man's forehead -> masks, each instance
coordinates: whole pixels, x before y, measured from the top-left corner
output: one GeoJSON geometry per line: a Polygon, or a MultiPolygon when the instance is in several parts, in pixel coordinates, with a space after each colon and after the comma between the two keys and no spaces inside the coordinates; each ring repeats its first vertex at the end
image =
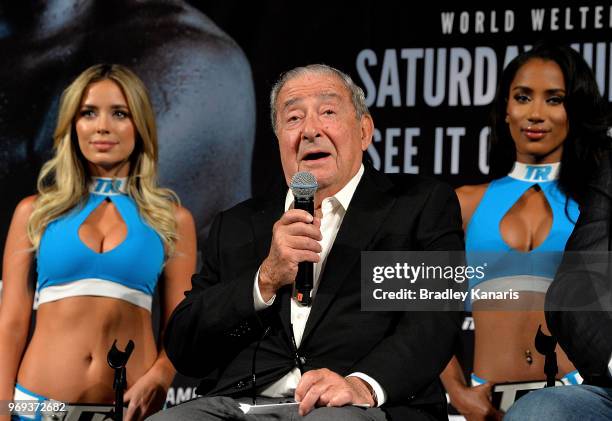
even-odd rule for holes
{"type": "Polygon", "coordinates": [[[342,98],[342,96],[335,92],[320,92],[313,95],[304,95],[302,96],[298,95],[292,96],[283,101],[282,107],[285,108],[289,107],[292,105],[297,104],[303,101],[308,96],[316,98],[322,102],[329,101],[340,101],[342,98]]]}
{"type": "Polygon", "coordinates": [[[279,93],[279,106],[284,108],[309,98],[315,98],[321,100],[340,100],[349,98],[348,90],[338,78],[332,75],[308,74],[296,77],[286,82],[279,93]]]}

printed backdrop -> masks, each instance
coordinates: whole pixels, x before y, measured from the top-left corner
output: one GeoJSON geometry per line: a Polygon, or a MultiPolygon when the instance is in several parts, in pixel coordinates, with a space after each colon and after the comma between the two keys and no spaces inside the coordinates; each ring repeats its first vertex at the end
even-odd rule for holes
{"type": "MultiPolygon", "coordinates": [[[[322,2],[299,3],[278,0],[205,2],[161,1],[92,2],[95,6],[78,6],[67,0],[46,11],[41,3],[0,2],[0,54],[6,62],[0,72],[0,187],[4,201],[0,213],[0,235],[5,238],[13,208],[21,198],[35,191],[36,174],[49,155],[60,92],[83,68],[101,61],[127,64],[141,76],[151,91],[159,123],[161,183],[176,190],[196,218],[200,243],[214,214],[253,194],[260,194],[283,182],[276,143],[269,120],[268,90],[281,73],[295,66],[321,62],[346,71],[363,88],[377,128],[368,155],[376,167],[401,179],[402,174],[421,174],[445,180],[454,186],[487,181],[488,113],[500,71],[509,60],[542,37],[573,45],[593,68],[603,96],[612,102],[612,6],[609,1],[546,2],[535,0],[524,6],[508,1],[467,6],[440,2],[422,3],[358,0],[344,3],[322,2]]],[[[179,377],[167,396],[169,406],[193,397],[193,381],[179,377]]],[[[460,353],[466,353],[466,370],[470,370],[471,340],[469,332],[460,353]]],[[[471,318],[466,317],[463,328],[468,332],[472,327],[471,318]]]]}

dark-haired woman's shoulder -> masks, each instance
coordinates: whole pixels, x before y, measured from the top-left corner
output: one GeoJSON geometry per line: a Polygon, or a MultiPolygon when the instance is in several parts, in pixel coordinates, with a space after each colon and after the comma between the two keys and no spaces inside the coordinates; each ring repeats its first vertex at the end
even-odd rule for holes
{"type": "Polygon", "coordinates": [[[472,216],[479,204],[485,192],[489,185],[489,183],[483,183],[485,184],[473,185],[467,185],[459,187],[455,190],[460,204],[462,219],[462,223],[464,231],[472,216]]]}

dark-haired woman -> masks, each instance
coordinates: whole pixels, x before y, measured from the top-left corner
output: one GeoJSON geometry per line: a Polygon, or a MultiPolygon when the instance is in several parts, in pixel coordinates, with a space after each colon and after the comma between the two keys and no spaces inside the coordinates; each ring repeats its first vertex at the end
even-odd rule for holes
{"type": "MultiPolygon", "coordinates": [[[[490,398],[492,385],[498,383],[544,381],[544,357],[537,352],[534,341],[539,325],[547,332],[543,310],[545,293],[553,278],[567,240],[577,219],[584,189],[596,163],[599,146],[607,141],[605,120],[606,106],[599,93],[593,74],[582,58],[571,48],[542,43],[515,58],[503,72],[494,105],[490,162],[491,174],[494,180],[487,184],[461,187],[457,191],[461,206],[468,256],[486,252],[491,260],[505,259],[505,263],[489,266],[487,277],[470,286],[480,293],[518,292],[520,298],[516,302],[491,299],[487,295],[472,302],[475,331],[474,363],[470,386],[466,384],[461,367],[454,356],[441,376],[453,404],[468,420],[501,419],[501,412],[493,408],[490,398]],[[515,311],[527,302],[529,310],[515,311]]],[[[580,377],[563,351],[557,347],[560,380],[568,384],[580,383],[580,377]]]]}

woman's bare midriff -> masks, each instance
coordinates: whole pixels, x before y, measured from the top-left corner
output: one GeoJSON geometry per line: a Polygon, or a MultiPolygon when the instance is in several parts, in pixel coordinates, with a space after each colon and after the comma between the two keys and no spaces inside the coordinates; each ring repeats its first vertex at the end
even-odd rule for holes
{"type": "MultiPolygon", "coordinates": [[[[474,374],[493,383],[520,382],[526,381],[545,380],[544,367],[544,357],[535,349],[535,337],[540,324],[545,333],[549,333],[547,328],[543,311],[477,311],[477,302],[475,302],[473,315],[475,329],[474,374]]],[[[557,379],[575,369],[558,345],[556,351],[559,369],[557,379]]],[[[542,305],[544,294],[538,293],[524,293],[541,295],[542,305]]],[[[492,308],[489,302],[488,308],[492,308]]]]}
{"type": "Polygon", "coordinates": [[[152,366],[157,357],[157,348],[153,336],[150,312],[125,301],[113,298],[86,296],[78,296],[42,304],[38,309],[35,331],[21,363],[17,380],[24,388],[49,398],[71,403],[112,403],[114,399],[113,382],[114,372],[107,364],[107,353],[116,338],[119,350],[124,350],[130,338],[134,341],[135,347],[127,366],[127,380],[128,388],[152,366]]]}

